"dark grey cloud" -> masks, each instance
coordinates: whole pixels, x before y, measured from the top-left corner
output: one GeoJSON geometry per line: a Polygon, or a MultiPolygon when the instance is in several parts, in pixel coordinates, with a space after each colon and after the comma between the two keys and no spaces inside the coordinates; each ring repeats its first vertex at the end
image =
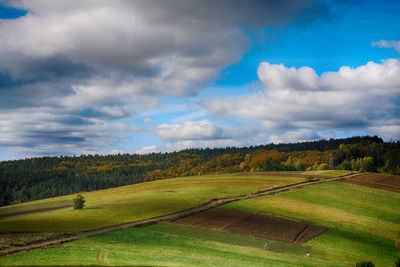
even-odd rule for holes
{"type": "Polygon", "coordinates": [[[157,107],[161,95],[184,96],[193,96],[205,85],[218,78],[220,71],[227,66],[238,61],[247,48],[249,39],[243,30],[259,29],[271,26],[277,27],[289,24],[303,24],[312,20],[329,17],[330,10],[318,1],[302,0],[281,1],[231,0],[210,1],[182,0],[163,1],[159,0],[113,1],[46,1],[16,0],[5,3],[28,11],[27,15],[14,20],[3,20],[0,25],[0,109],[5,115],[1,117],[0,148],[6,146],[8,153],[28,154],[72,152],[77,153],[97,151],[119,139],[108,124],[114,120],[130,118],[140,111],[157,107]]]}

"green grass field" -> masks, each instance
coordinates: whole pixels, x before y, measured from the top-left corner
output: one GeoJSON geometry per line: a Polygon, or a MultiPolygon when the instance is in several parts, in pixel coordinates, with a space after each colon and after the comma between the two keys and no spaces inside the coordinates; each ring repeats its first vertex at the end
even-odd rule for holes
{"type": "Polygon", "coordinates": [[[259,242],[261,246],[264,241],[257,240],[252,238],[223,233],[212,234],[208,233],[201,237],[199,232],[184,229],[180,226],[168,225],[153,225],[145,227],[133,228],[110,232],[67,243],[61,247],[49,248],[6,257],[0,258],[0,265],[58,265],[92,265],[96,264],[109,265],[152,266],[333,266],[350,266],[342,262],[332,262],[328,259],[322,259],[308,256],[304,253],[307,248],[293,246],[289,244],[280,248],[285,252],[268,251],[254,245],[259,242]],[[209,236],[221,241],[208,240],[209,236]],[[186,234],[177,234],[171,232],[182,232],[186,234]]]}
{"type": "MultiPolygon", "coordinates": [[[[303,181],[304,178],[264,176],[251,175],[247,176],[227,175],[187,177],[162,180],[90,192],[82,193],[86,200],[86,207],[82,210],[76,210],[68,208],[52,211],[0,218],[0,233],[13,232],[33,232],[37,231],[50,232],[76,232],[94,229],[143,219],[167,214],[190,208],[201,204],[214,197],[244,194],[267,188],[303,181]]],[[[9,213],[16,212],[26,209],[46,207],[57,202],[72,201],[73,195],[59,197],[0,208],[0,212],[9,213]]]]}
{"type": "Polygon", "coordinates": [[[48,201],[41,203],[32,204],[33,202],[24,203],[23,205],[17,205],[2,207],[0,209],[0,216],[11,215],[14,213],[29,211],[33,211],[42,209],[46,208],[50,208],[59,207],[67,205],[72,204],[70,200],[60,200],[56,201],[48,201]]]}
{"type": "Polygon", "coordinates": [[[336,255],[340,258],[344,257],[350,259],[354,262],[358,260],[371,260],[378,266],[393,266],[395,260],[400,251],[395,248],[395,240],[397,232],[400,228],[400,213],[398,209],[400,205],[400,194],[348,184],[330,182],[332,183],[321,184],[270,196],[266,196],[230,203],[223,207],[263,213],[271,213],[285,217],[295,219],[326,226],[330,228],[326,233],[309,241],[307,245],[325,252],[329,255],[336,255]]]}
{"type": "MultiPolygon", "coordinates": [[[[356,261],[371,260],[378,266],[393,266],[400,249],[396,249],[394,240],[400,227],[400,194],[339,182],[332,182],[305,187],[301,189],[283,192],[279,194],[248,199],[227,204],[222,207],[264,213],[272,213],[276,215],[330,227],[327,232],[309,241],[304,245],[299,245],[269,240],[243,235],[167,223],[160,223],[109,232],[66,243],[59,247],[47,248],[0,258],[0,265],[95,265],[182,266],[355,266],[356,261]],[[262,249],[266,241],[270,245],[270,250],[262,249]]],[[[88,202],[85,209],[78,211],[68,208],[60,210],[29,215],[23,215],[0,219],[0,229],[21,231],[25,229],[43,231],[78,231],[147,218],[185,209],[201,204],[214,197],[248,193],[274,186],[302,181],[304,179],[291,177],[222,175],[214,176],[188,177],[164,180],[86,193],[83,193],[88,202]]],[[[8,214],[14,208],[21,210],[34,207],[55,205],[55,201],[71,200],[73,195],[7,207],[8,214]]],[[[328,174],[332,176],[345,174],[339,171],[328,174]]]]}

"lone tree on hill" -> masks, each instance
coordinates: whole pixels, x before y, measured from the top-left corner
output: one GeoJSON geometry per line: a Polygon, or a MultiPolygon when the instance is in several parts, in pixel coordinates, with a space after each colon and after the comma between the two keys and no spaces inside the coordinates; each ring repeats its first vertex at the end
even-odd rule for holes
{"type": "Polygon", "coordinates": [[[80,194],[77,194],[75,198],[73,200],[73,208],[76,209],[82,209],[84,206],[85,201],[84,197],[80,194]]]}

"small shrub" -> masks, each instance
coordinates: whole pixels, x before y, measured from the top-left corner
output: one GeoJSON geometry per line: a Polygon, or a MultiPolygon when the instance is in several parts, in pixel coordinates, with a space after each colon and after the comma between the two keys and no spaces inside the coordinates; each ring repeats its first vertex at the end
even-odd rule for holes
{"type": "Polygon", "coordinates": [[[375,267],[375,265],[370,261],[362,261],[364,262],[360,262],[356,264],[356,267],[375,267]]]}
{"type": "Polygon", "coordinates": [[[73,200],[73,208],[76,209],[82,209],[84,206],[85,200],[83,196],[79,194],[77,194],[75,198],[73,200]]]}

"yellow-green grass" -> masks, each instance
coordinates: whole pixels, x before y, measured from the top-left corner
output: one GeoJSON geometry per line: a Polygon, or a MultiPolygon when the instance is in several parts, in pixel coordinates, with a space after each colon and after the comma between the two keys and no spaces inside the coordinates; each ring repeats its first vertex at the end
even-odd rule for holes
{"type": "Polygon", "coordinates": [[[400,226],[400,214],[398,210],[400,203],[400,194],[348,184],[332,182],[308,187],[301,189],[282,193],[278,195],[266,196],[230,203],[223,207],[263,213],[271,213],[290,218],[326,226],[330,228],[326,233],[307,242],[306,244],[330,254],[338,254],[352,258],[354,262],[362,259],[371,260],[379,266],[392,266],[399,251],[395,247],[395,239],[400,226]]]}
{"type": "Polygon", "coordinates": [[[50,208],[61,207],[67,205],[72,205],[72,203],[69,198],[68,200],[48,201],[46,201],[42,203],[38,203],[32,204],[34,202],[29,202],[18,205],[0,207],[0,217],[1,215],[5,216],[12,215],[15,213],[32,211],[36,211],[41,209],[50,208]]]}
{"type": "Polygon", "coordinates": [[[157,231],[158,229],[151,227],[131,228],[105,233],[64,244],[63,247],[49,248],[0,258],[0,265],[73,265],[88,265],[92,264],[142,266],[333,266],[353,266],[344,261],[316,258],[312,253],[310,257],[303,253],[280,253],[250,246],[245,245],[231,244],[190,236],[157,231]]]}
{"type": "MultiPolygon", "coordinates": [[[[80,211],[69,208],[53,211],[0,218],[0,232],[33,232],[37,231],[52,232],[76,232],[94,229],[167,214],[190,208],[201,204],[215,197],[244,194],[267,188],[303,181],[303,178],[289,177],[279,177],[260,175],[251,175],[247,176],[237,175],[217,175],[213,176],[203,176],[176,178],[156,181],[120,187],[103,190],[82,193],[86,200],[86,207],[80,211]]],[[[75,195],[70,195],[5,207],[0,209],[7,209],[9,214],[13,208],[18,209],[38,204],[45,206],[55,201],[72,200],[75,195]]]]}
{"type": "Polygon", "coordinates": [[[285,174],[296,174],[305,175],[318,176],[333,177],[337,177],[353,173],[358,173],[358,171],[340,170],[312,170],[310,171],[279,171],[276,173],[285,174]]]}

